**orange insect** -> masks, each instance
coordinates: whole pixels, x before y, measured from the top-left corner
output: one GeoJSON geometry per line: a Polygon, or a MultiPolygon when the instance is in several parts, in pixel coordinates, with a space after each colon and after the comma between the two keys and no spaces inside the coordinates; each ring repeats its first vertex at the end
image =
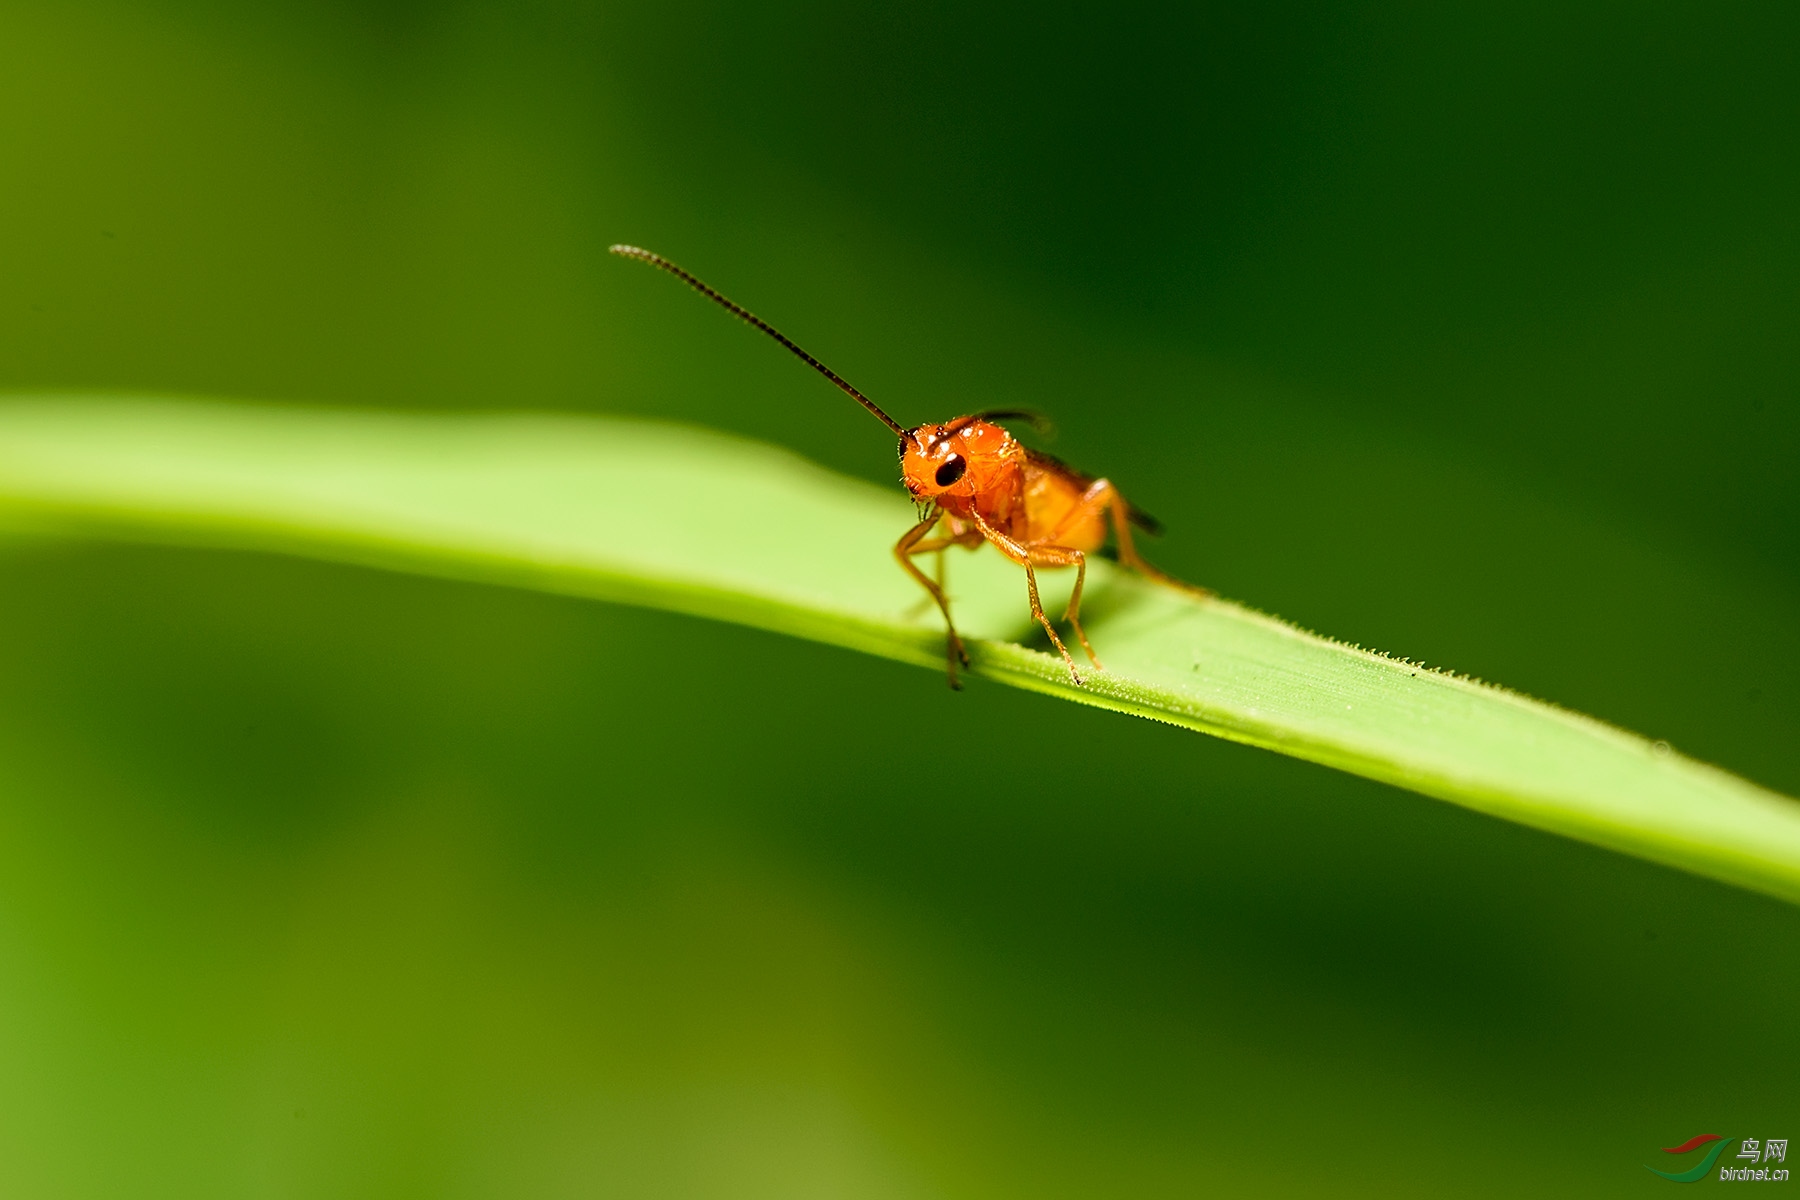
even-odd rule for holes
{"type": "Polygon", "coordinates": [[[1110,524],[1120,564],[1158,582],[1197,594],[1208,593],[1156,570],[1135,551],[1131,530],[1133,523],[1152,533],[1161,531],[1155,520],[1131,506],[1108,480],[1089,477],[1050,456],[1025,447],[995,421],[1037,418],[1020,411],[989,411],[958,417],[946,423],[904,428],[874,402],[773,327],[659,254],[623,244],[610,247],[612,253],[636,259],[669,273],[780,343],[865,407],[898,436],[902,483],[923,509],[921,520],[897,541],[893,551],[901,566],[928,592],[943,614],[947,631],[947,669],[950,686],[958,689],[957,667],[970,661],[952,620],[943,584],[922,572],[913,558],[931,552],[941,552],[953,545],[973,549],[987,542],[1025,569],[1031,612],[1061,655],[1077,685],[1084,683],[1071,655],[1042,608],[1035,569],[1075,567],[1077,574],[1065,616],[1095,669],[1104,669],[1082,628],[1079,613],[1088,555],[1104,546],[1110,524]],[[943,522],[948,532],[928,537],[943,522]]]}

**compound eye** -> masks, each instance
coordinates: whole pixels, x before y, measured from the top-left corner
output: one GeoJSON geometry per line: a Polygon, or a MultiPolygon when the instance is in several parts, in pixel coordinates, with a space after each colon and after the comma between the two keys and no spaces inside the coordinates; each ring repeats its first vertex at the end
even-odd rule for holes
{"type": "Polygon", "coordinates": [[[935,480],[938,486],[947,488],[962,479],[967,470],[967,462],[961,455],[953,455],[939,466],[935,474],[935,480]]]}

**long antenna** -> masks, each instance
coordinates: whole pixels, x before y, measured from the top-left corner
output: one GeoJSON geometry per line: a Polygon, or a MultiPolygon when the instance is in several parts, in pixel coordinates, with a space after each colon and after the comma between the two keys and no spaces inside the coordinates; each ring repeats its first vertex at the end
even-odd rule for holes
{"type": "Polygon", "coordinates": [[[625,257],[637,259],[672,275],[723,307],[742,320],[766,334],[809,365],[858,402],[904,440],[911,440],[912,435],[865,395],[772,326],[669,260],[653,252],[632,245],[616,244],[609,247],[610,252],[625,257]]]}

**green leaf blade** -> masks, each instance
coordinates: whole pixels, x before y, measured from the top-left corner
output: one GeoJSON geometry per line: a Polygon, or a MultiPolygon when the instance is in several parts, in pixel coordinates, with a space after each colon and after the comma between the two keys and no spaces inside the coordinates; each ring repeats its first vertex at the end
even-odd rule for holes
{"type": "MultiPolygon", "coordinates": [[[[942,664],[942,630],[889,552],[913,517],[905,495],[840,477],[783,450],[710,431],[631,420],[545,416],[405,416],[354,410],[266,408],[171,400],[21,398],[0,406],[0,509],[14,522],[94,535],[274,551],[639,604],[765,628],[922,665],[942,664]]],[[[959,624],[972,639],[976,673],[1010,684],[1226,737],[1380,780],[1525,824],[1782,897],[1800,901],[1800,804],[1605,724],[1502,690],[1332,642],[1227,601],[1189,597],[1096,564],[1085,605],[1089,633],[1108,668],[1075,687],[1059,659],[1018,643],[1031,632],[1021,574],[989,551],[951,557],[951,583],[959,624]]]]}

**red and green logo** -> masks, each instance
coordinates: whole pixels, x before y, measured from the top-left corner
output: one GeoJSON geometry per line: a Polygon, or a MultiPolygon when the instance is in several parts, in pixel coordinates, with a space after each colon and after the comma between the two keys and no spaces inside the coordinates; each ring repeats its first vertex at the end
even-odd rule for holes
{"type": "Polygon", "coordinates": [[[1668,1172],[1646,1165],[1646,1169],[1668,1180],[1684,1183],[1697,1182],[1707,1175],[1731,1139],[1723,1135],[1704,1134],[1696,1136],[1677,1146],[1662,1148],[1664,1153],[1675,1155],[1687,1154],[1703,1146],[1711,1145],[1699,1162],[1690,1168],[1679,1172],[1668,1172]]]}

